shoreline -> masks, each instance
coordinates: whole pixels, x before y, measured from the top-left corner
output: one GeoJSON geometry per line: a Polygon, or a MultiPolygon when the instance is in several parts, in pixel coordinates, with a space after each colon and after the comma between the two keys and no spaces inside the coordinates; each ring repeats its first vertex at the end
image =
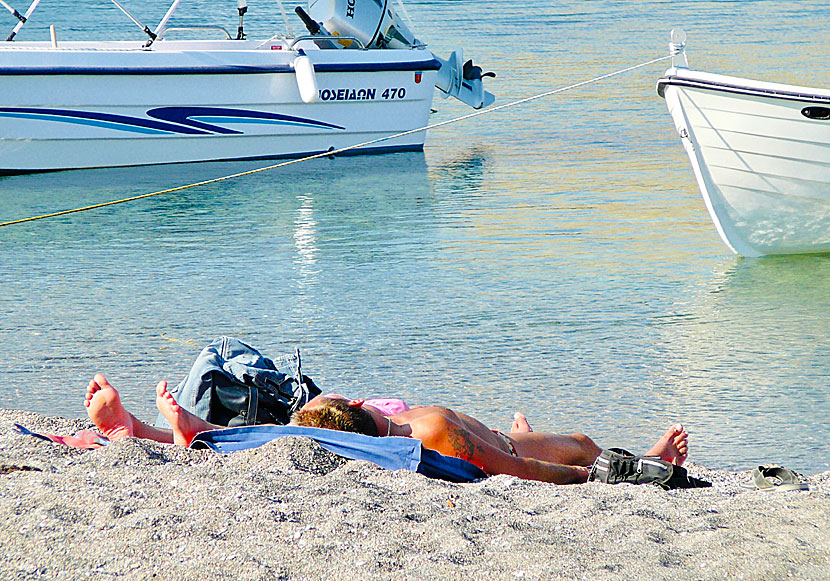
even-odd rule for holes
{"type": "Polygon", "coordinates": [[[344,460],[304,438],[284,438],[254,449],[223,456],[129,437],[97,450],[78,450],[15,433],[11,426],[15,421],[36,432],[70,434],[92,426],[88,421],[49,417],[30,412],[0,409],[0,547],[0,577],[73,579],[148,578],[199,579],[398,579],[697,578],[824,577],[830,558],[830,471],[809,477],[810,492],[753,491],[741,487],[750,473],[713,470],[687,462],[689,474],[713,482],[712,488],[667,491],[651,486],[589,484],[558,486],[501,475],[470,484],[452,484],[405,471],[386,471],[366,462],[344,460]]]}

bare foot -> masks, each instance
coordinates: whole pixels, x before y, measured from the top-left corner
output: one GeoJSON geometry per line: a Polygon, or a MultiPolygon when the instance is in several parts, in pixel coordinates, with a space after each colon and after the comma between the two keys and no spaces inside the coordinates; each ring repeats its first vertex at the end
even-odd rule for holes
{"type": "Polygon", "coordinates": [[[519,412],[514,413],[514,420],[511,429],[511,433],[528,433],[533,431],[528,422],[526,416],[519,412]]]}
{"type": "Polygon", "coordinates": [[[658,456],[663,460],[670,462],[679,466],[684,463],[688,455],[688,433],[684,431],[682,424],[674,424],[646,454],[652,456],[658,456]]]}
{"type": "Polygon", "coordinates": [[[157,407],[170,424],[173,430],[173,440],[175,444],[187,447],[196,435],[201,432],[211,430],[220,427],[209,423],[179,406],[173,397],[167,390],[167,381],[161,381],[157,386],[157,407]]]}
{"type": "Polygon", "coordinates": [[[136,419],[123,407],[117,390],[109,384],[106,378],[101,374],[96,374],[89,384],[87,390],[84,404],[87,409],[90,418],[99,430],[105,434],[111,441],[134,436],[134,426],[136,419]]]}

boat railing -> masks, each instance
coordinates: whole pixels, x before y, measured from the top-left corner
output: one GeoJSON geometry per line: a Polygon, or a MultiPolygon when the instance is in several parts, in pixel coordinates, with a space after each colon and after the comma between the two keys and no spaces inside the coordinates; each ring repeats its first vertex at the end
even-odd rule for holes
{"type": "Polygon", "coordinates": [[[317,34],[313,35],[309,34],[310,35],[304,35],[298,36],[288,41],[288,47],[293,49],[294,45],[301,41],[328,41],[342,44],[342,41],[350,41],[356,43],[358,48],[362,50],[366,48],[362,41],[356,37],[345,35],[331,35],[317,34]]]}
{"type": "Polygon", "coordinates": [[[210,25],[208,26],[181,26],[165,28],[158,33],[159,38],[165,37],[168,33],[173,32],[204,31],[217,31],[223,33],[228,41],[234,38],[228,30],[221,26],[217,25],[210,25]]]}

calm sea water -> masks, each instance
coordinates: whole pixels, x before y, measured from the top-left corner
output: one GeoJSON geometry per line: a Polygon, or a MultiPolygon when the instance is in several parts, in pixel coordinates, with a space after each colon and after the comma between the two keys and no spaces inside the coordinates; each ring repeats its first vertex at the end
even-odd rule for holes
{"type": "MultiPolygon", "coordinates": [[[[682,420],[692,434],[692,460],[717,468],[746,469],[763,462],[779,462],[808,474],[830,469],[830,340],[830,260],[822,256],[739,259],[720,242],[706,212],[670,117],[653,89],[666,61],[604,82],[433,131],[428,136],[425,152],[317,161],[177,194],[0,230],[0,406],[81,418],[83,388],[94,371],[106,372],[138,418],[154,419],[153,386],[161,378],[179,382],[201,346],[221,334],[237,336],[273,355],[301,346],[307,372],[325,389],[363,396],[400,395],[416,403],[439,403],[470,412],[493,427],[508,428],[514,410],[525,411],[536,430],[584,431],[600,444],[642,450],[673,421],[682,420]]],[[[499,76],[488,84],[501,104],[665,55],[670,28],[685,28],[691,66],[723,73],[818,86],[830,86],[830,18],[824,2],[750,1],[484,2],[425,0],[406,4],[417,35],[444,57],[456,47],[499,76]]],[[[258,166],[249,162],[69,172],[0,178],[0,221],[125,197],[258,166]]],[[[107,2],[45,0],[19,39],[48,39],[48,24],[56,24],[60,40],[92,36],[141,38],[141,32],[107,2]]],[[[184,2],[173,24],[219,23],[234,29],[236,2],[184,2]]],[[[274,3],[251,4],[247,32],[262,37],[283,29],[274,3]]],[[[166,11],[163,1],[126,2],[139,19],[153,25],[166,11]]],[[[465,106],[436,98],[434,121],[465,114],[465,106]]],[[[3,11],[0,22],[10,29],[15,22],[3,11]]]]}

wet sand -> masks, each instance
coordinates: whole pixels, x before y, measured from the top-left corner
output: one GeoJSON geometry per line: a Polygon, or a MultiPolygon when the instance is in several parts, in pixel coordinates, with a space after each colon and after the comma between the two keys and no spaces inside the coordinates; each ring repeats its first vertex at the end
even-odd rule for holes
{"type": "Polygon", "coordinates": [[[741,488],[750,472],[730,473],[687,463],[690,474],[714,482],[710,489],[666,491],[650,486],[587,484],[564,487],[501,476],[470,484],[450,484],[405,471],[385,471],[367,462],[345,461],[303,438],[284,438],[257,449],[224,456],[131,438],[91,451],[78,450],[14,433],[13,421],[35,431],[64,434],[91,427],[89,423],[0,408],[0,579],[506,579],[612,579],[827,578],[830,554],[830,471],[810,478],[809,492],[761,492],[741,488]]]}

